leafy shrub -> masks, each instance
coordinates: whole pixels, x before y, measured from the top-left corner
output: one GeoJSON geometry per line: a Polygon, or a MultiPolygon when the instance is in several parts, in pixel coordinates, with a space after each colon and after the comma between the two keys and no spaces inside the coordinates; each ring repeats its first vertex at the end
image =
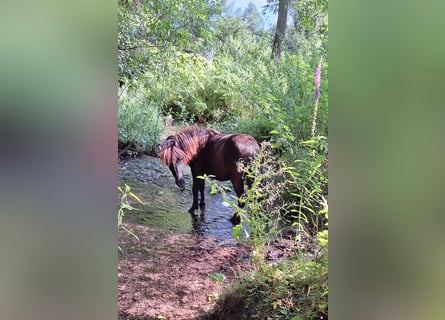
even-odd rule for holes
{"type": "MultiPolygon", "coordinates": [[[[251,51],[236,61],[237,69],[230,71],[238,76],[238,86],[231,88],[233,96],[242,96],[232,100],[238,103],[236,110],[224,123],[213,125],[225,132],[240,132],[249,133],[259,140],[271,139],[275,148],[288,158],[295,158],[297,154],[296,146],[298,141],[311,139],[311,131],[314,102],[314,72],[319,61],[310,56],[296,55],[287,55],[282,59],[282,63],[278,65],[266,59],[258,58],[256,50],[251,51]]],[[[316,132],[321,135],[327,135],[327,67],[327,63],[323,63],[321,82],[320,88],[321,94],[319,101],[316,132]]]]}
{"type": "Polygon", "coordinates": [[[199,55],[194,55],[183,53],[178,53],[165,62],[166,66],[162,79],[165,84],[158,89],[151,87],[155,94],[162,97],[166,101],[162,106],[164,113],[172,113],[176,118],[189,121],[191,120],[200,122],[219,121],[223,121],[229,116],[237,114],[242,110],[242,97],[238,89],[240,84],[240,80],[236,72],[233,72],[233,60],[229,57],[214,57],[212,61],[207,60],[199,55]],[[162,94],[159,94],[154,91],[163,90],[162,94]]]}
{"type": "MultiPolygon", "coordinates": [[[[267,82],[267,88],[270,92],[271,97],[268,100],[268,107],[264,108],[264,112],[268,114],[279,133],[278,137],[286,139],[289,145],[285,147],[291,151],[294,149],[295,141],[309,139],[311,136],[312,115],[314,103],[314,74],[318,61],[312,61],[311,57],[307,57],[300,55],[286,55],[281,64],[277,66],[270,66],[268,74],[270,78],[267,82]]],[[[327,135],[327,62],[323,66],[320,88],[321,94],[319,101],[317,124],[317,133],[323,135],[327,135]]]]}
{"type": "Polygon", "coordinates": [[[262,259],[262,249],[264,245],[269,243],[279,237],[281,217],[283,208],[281,198],[286,186],[285,174],[286,168],[284,164],[272,154],[271,144],[267,142],[261,143],[260,151],[252,161],[247,165],[240,163],[240,170],[246,173],[246,181],[252,181],[251,186],[238,201],[245,204],[244,208],[240,208],[234,204],[232,205],[239,215],[242,221],[246,223],[246,227],[241,224],[235,227],[246,233],[247,237],[247,243],[253,246],[254,250],[254,255],[260,262],[262,259]]]}
{"type": "Polygon", "coordinates": [[[215,124],[214,128],[216,128],[222,132],[229,133],[245,133],[253,136],[257,141],[261,142],[265,140],[270,140],[272,134],[270,133],[274,128],[272,122],[264,115],[259,115],[261,116],[248,118],[243,120],[239,117],[235,118],[231,118],[230,121],[215,124]]]}
{"type": "MultiPolygon", "coordinates": [[[[231,203],[233,208],[247,225],[246,229],[242,225],[236,226],[237,230],[235,233],[240,241],[242,232],[248,235],[247,242],[253,246],[256,254],[261,255],[262,246],[275,238],[280,232],[279,228],[281,222],[292,225],[295,229],[298,238],[302,231],[313,235],[326,229],[327,224],[328,190],[327,159],[328,146],[326,138],[321,135],[311,140],[300,142],[296,160],[287,159],[293,166],[288,165],[273,152],[271,144],[266,142],[261,143],[261,150],[247,167],[240,162],[240,170],[244,171],[248,180],[253,181],[251,188],[246,190],[245,194],[238,200],[245,204],[245,208],[239,208],[235,202],[230,202],[226,193],[221,186],[219,189],[226,200],[231,203]]],[[[262,260],[259,255],[258,260],[262,260]]]]}
{"type": "MultiPolygon", "coordinates": [[[[319,234],[320,242],[306,243],[306,249],[290,256],[289,260],[280,262],[276,264],[268,264],[265,258],[265,252],[269,245],[281,237],[282,228],[287,228],[283,225],[282,216],[291,208],[282,197],[290,186],[287,177],[295,168],[289,167],[274,154],[270,143],[262,142],[261,151],[249,165],[240,164],[240,168],[253,183],[250,189],[239,200],[245,203],[245,209],[239,208],[235,202],[230,202],[233,208],[240,215],[242,223],[233,228],[233,235],[241,242],[243,232],[246,236],[246,243],[252,247],[252,259],[255,271],[244,276],[242,282],[234,286],[219,300],[214,313],[208,319],[317,319],[318,314],[327,315],[328,286],[327,277],[327,231],[319,234]],[[316,257],[306,252],[319,252],[316,257]],[[234,314],[234,309],[237,316],[233,318],[228,314],[234,314]]],[[[220,189],[224,199],[229,201],[225,191],[220,189]]],[[[294,241],[300,241],[302,237],[296,237],[294,241]]]]}
{"type": "Polygon", "coordinates": [[[241,284],[232,288],[232,290],[228,292],[220,303],[221,306],[226,303],[223,299],[233,299],[233,296],[237,296],[243,303],[243,319],[293,319],[297,320],[310,319],[319,319],[320,314],[326,316],[327,312],[328,292],[327,265],[310,261],[300,259],[289,262],[282,262],[275,265],[263,264],[258,271],[246,276],[241,284]]]}
{"type": "Polygon", "coordinates": [[[254,271],[243,275],[242,281],[231,286],[218,301],[215,310],[206,318],[211,320],[236,319],[257,319],[262,320],[273,319],[312,320],[324,318],[328,319],[328,281],[327,230],[318,235],[316,243],[308,244],[317,254],[314,258],[300,252],[288,260],[272,264],[262,264],[254,271]]]}
{"type": "Polygon", "coordinates": [[[119,104],[118,123],[118,139],[120,143],[124,143],[137,142],[143,145],[151,146],[158,144],[161,136],[166,128],[162,120],[157,106],[154,102],[146,100],[143,91],[125,88],[120,90],[118,104],[119,104]]]}
{"type": "Polygon", "coordinates": [[[288,218],[294,222],[300,228],[306,227],[306,229],[315,233],[321,230],[325,229],[328,201],[328,180],[327,161],[328,145],[326,137],[322,136],[318,136],[313,139],[301,142],[297,157],[293,162],[295,166],[288,168],[288,179],[289,183],[284,196],[288,204],[287,206],[288,218]]]}

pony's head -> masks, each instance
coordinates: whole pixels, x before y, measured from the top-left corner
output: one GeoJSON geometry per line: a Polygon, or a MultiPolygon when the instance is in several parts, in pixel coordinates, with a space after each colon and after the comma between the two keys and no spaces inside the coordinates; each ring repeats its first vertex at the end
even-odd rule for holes
{"type": "Polygon", "coordinates": [[[161,161],[164,165],[168,166],[174,177],[176,185],[182,189],[180,190],[185,190],[185,182],[183,174],[184,163],[185,155],[184,151],[180,149],[176,140],[176,136],[169,136],[164,142],[161,146],[160,150],[159,157],[161,161]]]}
{"type": "Polygon", "coordinates": [[[175,183],[183,190],[185,186],[185,182],[183,174],[183,170],[184,166],[189,164],[212,137],[219,134],[219,132],[215,130],[206,128],[188,128],[183,131],[174,135],[168,136],[160,148],[159,157],[163,164],[169,167],[175,179],[175,183]]]}

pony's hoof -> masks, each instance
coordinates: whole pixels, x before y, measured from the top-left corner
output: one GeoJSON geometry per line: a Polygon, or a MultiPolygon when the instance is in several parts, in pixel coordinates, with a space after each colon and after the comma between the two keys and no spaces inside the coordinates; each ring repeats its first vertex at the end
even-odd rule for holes
{"type": "Polygon", "coordinates": [[[236,215],[232,216],[229,220],[233,225],[237,225],[240,224],[240,217],[236,215]]]}
{"type": "Polygon", "coordinates": [[[195,214],[194,213],[197,208],[193,207],[192,207],[187,211],[191,214],[195,214]]]}

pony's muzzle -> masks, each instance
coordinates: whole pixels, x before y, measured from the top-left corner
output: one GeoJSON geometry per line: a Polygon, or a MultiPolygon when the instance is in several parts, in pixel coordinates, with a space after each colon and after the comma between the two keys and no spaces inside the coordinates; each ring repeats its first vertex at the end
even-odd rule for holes
{"type": "Polygon", "coordinates": [[[180,191],[184,191],[185,189],[185,180],[183,179],[178,180],[176,182],[177,186],[182,190],[180,191]]]}

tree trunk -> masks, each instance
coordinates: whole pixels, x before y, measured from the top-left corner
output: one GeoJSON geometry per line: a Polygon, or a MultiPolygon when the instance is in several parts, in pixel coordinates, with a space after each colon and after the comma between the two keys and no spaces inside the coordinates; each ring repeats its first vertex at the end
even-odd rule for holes
{"type": "Polygon", "coordinates": [[[272,49],[272,56],[276,58],[277,61],[280,61],[282,52],[283,42],[284,37],[285,37],[287,21],[288,6],[289,0],[279,0],[279,5],[277,23],[276,31],[272,49]]]}

